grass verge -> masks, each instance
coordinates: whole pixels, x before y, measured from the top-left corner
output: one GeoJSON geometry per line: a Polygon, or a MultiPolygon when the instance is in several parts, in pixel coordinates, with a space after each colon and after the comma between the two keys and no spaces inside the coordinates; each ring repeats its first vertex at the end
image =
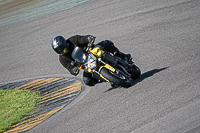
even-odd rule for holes
{"type": "Polygon", "coordinates": [[[36,109],[39,104],[39,98],[40,100],[39,92],[35,92],[28,90],[0,90],[0,133],[7,130],[11,128],[11,126],[23,120],[21,119],[29,114],[29,112],[35,109],[36,109]]]}

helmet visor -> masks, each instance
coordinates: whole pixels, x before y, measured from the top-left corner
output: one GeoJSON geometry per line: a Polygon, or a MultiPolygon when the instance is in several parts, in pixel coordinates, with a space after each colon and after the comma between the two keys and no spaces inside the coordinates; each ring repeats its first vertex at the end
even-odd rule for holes
{"type": "Polygon", "coordinates": [[[65,48],[66,47],[63,47],[62,45],[54,49],[57,54],[62,54],[65,48]]]}

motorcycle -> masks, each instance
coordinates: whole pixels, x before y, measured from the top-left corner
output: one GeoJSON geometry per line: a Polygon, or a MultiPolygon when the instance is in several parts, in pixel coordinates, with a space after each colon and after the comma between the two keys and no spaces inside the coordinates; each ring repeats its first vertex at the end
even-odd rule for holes
{"type": "Polygon", "coordinates": [[[72,55],[72,57],[78,65],[79,66],[79,70],[84,69],[88,72],[92,74],[92,77],[97,79],[103,82],[107,82],[111,83],[112,88],[113,86],[130,87],[131,85],[131,79],[136,79],[140,77],[141,73],[140,69],[136,66],[134,62],[123,59],[112,54],[99,48],[94,45],[94,38],[89,45],[88,43],[88,47],[84,49],[77,47],[73,50],[72,55]]]}

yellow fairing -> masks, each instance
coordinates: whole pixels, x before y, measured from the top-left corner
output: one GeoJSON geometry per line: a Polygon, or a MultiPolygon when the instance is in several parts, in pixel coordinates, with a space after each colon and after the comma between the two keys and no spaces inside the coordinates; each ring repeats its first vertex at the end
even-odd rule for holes
{"type": "MultiPolygon", "coordinates": [[[[101,58],[104,53],[104,51],[99,48],[95,48],[90,51],[92,54],[91,55],[96,59],[95,55],[96,56],[101,58]]],[[[113,72],[115,72],[115,69],[111,66],[108,64],[105,65],[100,67],[99,72],[100,72],[103,67],[104,67],[109,70],[113,72]]],[[[100,74],[100,77],[107,81],[108,82],[110,81],[104,77],[102,77],[104,76],[100,74]]],[[[87,71],[91,73],[93,73],[93,72],[90,68],[86,68],[87,71]]]]}
{"type": "Polygon", "coordinates": [[[89,73],[93,73],[93,72],[90,68],[86,68],[86,69],[89,73]]]}
{"type": "Polygon", "coordinates": [[[95,48],[90,51],[91,52],[95,55],[99,57],[101,57],[104,53],[104,51],[99,48],[95,48]]]}

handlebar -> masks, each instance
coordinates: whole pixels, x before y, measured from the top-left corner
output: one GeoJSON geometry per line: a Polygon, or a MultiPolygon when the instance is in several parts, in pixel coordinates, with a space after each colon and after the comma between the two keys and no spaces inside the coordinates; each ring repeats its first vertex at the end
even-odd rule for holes
{"type": "Polygon", "coordinates": [[[91,42],[88,43],[88,46],[86,50],[87,51],[91,50],[90,49],[93,45],[96,37],[93,37],[91,42]]]}

